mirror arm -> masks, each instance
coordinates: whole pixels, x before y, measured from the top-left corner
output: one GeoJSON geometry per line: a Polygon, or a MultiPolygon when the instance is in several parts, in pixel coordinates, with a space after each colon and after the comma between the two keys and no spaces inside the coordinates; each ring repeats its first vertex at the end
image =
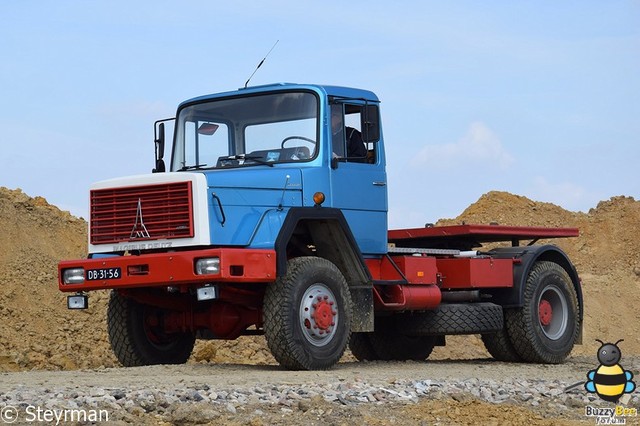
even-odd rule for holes
{"type": "Polygon", "coordinates": [[[165,164],[163,158],[164,158],[165,140],[165,122],[175,120],[175,118],[170,118],[166,119],[158,120],[154,123],[154,133],[155,155],[155,168],[152,169],[152,172],[155,173],[165,172],[166,170],[165,164]]]}

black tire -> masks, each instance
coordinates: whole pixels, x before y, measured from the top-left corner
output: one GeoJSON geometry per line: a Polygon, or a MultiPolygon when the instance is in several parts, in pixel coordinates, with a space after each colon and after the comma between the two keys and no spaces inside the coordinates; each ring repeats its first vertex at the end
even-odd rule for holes
{"type": "Polygon", "coordinates": [[[349,344],[349,348],[351,352],[356,359],[360,361],[372,361],[380,359],[373,348],[369,339],[369,335],[372,333],[352,333],[350,339],[349,344]]]}
{"type": "Polygon", "coordinates": [[[383,360],[393,360],[404,361],[408,360],[421,361],[426,360],[432,352],[435,345],[435,338],[432,336],[410,336],[402,334],[394,317],[385,317],[381,318],[377,318],[375,324],[375,331],[367,334],[372,348],[378,359],[383,360]]]}
{"type": "Polygon", "coordinates": [[[328,369],[335,365],[342,356],[349,342],[352,312],[350,293],[346,282],[340,270],[328,260],[316,257],[299,257],[289,260],[287,268],[287,274],[268,287],[264,299],[264,331],[268,346],[273,356],[283,367],[294,370],[305,370],[328,369]]]}
{"type": "Polygon", "coordinates": [[[433,310],[406,316],[403,322],[403,332],[408,335],[422,336],[427,335],[451,335],[492,333],[501,330],[504,324],[502,306],[490,303],[461,303],[459,304],[442,304],[433,310]]]}
{"type": "Polygon", "coordinates": [[[186,362],[192,352],[195,342],[195,335],[191,333],[164,333],[160,326],[150,326],[148,319],[152,316],[156,319],[155,323],[162,324],[163,310],[139,303],[121,295],[116,291],[112,291],[110,297],[107,313],[108,336],[112,349],[120,363],[126,367],[162,364],[181,364],[186,362]]]}
{"type": "Polygon", "coordinates": [[[522,359],[529,362],[554,364],[563,362],[572,350],[580,329],[579,318],[579,310],[575,288],[567,272],[558,264],[547,261],[540,261],[535,263],[526,281],[523,299],[524,305],[518,309],[510,309],[506,315],[506,323],[509,336],[515,350],[522,359]]]}
{"type": "Polygon", "coordinates": [[[522,358],[518,354],[512,344],[509,336],[507,330],[504,328],[496,333],[482,334],[481,338],[485,347],[492,357],[498,361],[509,362],[522,362],[522,358]]]}

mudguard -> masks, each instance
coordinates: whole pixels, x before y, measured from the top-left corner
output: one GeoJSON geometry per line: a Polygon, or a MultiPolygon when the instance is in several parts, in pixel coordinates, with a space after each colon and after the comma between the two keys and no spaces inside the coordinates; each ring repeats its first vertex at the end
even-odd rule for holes
{"type": "MultiPolygon", "coordinates": [[[[505,289],[492,289],[486,292],[492,296],[491,302],[502,305],[505,308],[518,308],[523,306],[523,297],[526,280],[534,264],[538,261],[550,261],[559,264],[568,274],[574,286],[576,292],[579,308],[579,319],[582,329],[584,305],[580,279],[574,266],[567,255],[558,247],[554,245],[536,245],[534,246],[519,246],[493,249],[489,253],[492,257],[501,259],[510,258],[515,260],[514,265],[514,287],[505,289]]],[[[582,334],[581,330],[579,340],[581,342],[582,334]]]]}
{"type": "Polygon", "coordinates": [[[351,295],[353,316],[351,329],[355,332],[373,332],[374,317],[372,280],[366,264],[342,211],[334,208],[314,207],[294,207],[289,210],[275,242],[275,247],[277,259],[277,273],[279,277],[286,274],[288,258],[287,247],[295,233],[307,233],[315,246],[314,255],[329,260],[339,268],[348,283],[351,295]]]}

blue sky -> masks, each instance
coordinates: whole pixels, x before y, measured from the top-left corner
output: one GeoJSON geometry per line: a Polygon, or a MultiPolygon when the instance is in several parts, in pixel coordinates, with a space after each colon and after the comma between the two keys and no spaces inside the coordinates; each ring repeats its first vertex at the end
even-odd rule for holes
{"type": "Polygon", "coordinates": [[[0,2],[0,146],[0,185],[44,197],[51,203],[86,219],[88,188],[93,181],[148,172],[153,166],[153,121],[173,116],[178,103],[194,96],[240,88],[276,40],[280,42],[250,83],[255,85],[282,81],[353,86],[373,90],[381,98],[388,166],[390,221],[392,227],[418,226],[458,214],[489,190],[501,190],[556,204],[573,211],[586,211],[614,195],[640,196],[637,162],[640,158],[640,1],[353,1],[349,2],[259,1],[35,1],[0,2]]]}

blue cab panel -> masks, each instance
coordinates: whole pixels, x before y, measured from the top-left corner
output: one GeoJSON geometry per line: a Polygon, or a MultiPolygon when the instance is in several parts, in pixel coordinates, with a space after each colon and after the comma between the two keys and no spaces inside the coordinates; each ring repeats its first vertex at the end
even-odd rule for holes
{"type": "Polygon", "coordinates": [[[373,92],[345,87],[281,83],[198,97],[182,103],[178,108],[171,171],[202,170],[207,179],[211,241],[214,245],[272,248],[289,207],[313,207],[313,193],[323,191],[326,200],[322,206],[341,209],[363,254],[384,254],[387,250],[387,194],[384,150],[378,110],[379,100],[373,92]],[[375,128],[366,126],[373,122],[375,128]]]}

